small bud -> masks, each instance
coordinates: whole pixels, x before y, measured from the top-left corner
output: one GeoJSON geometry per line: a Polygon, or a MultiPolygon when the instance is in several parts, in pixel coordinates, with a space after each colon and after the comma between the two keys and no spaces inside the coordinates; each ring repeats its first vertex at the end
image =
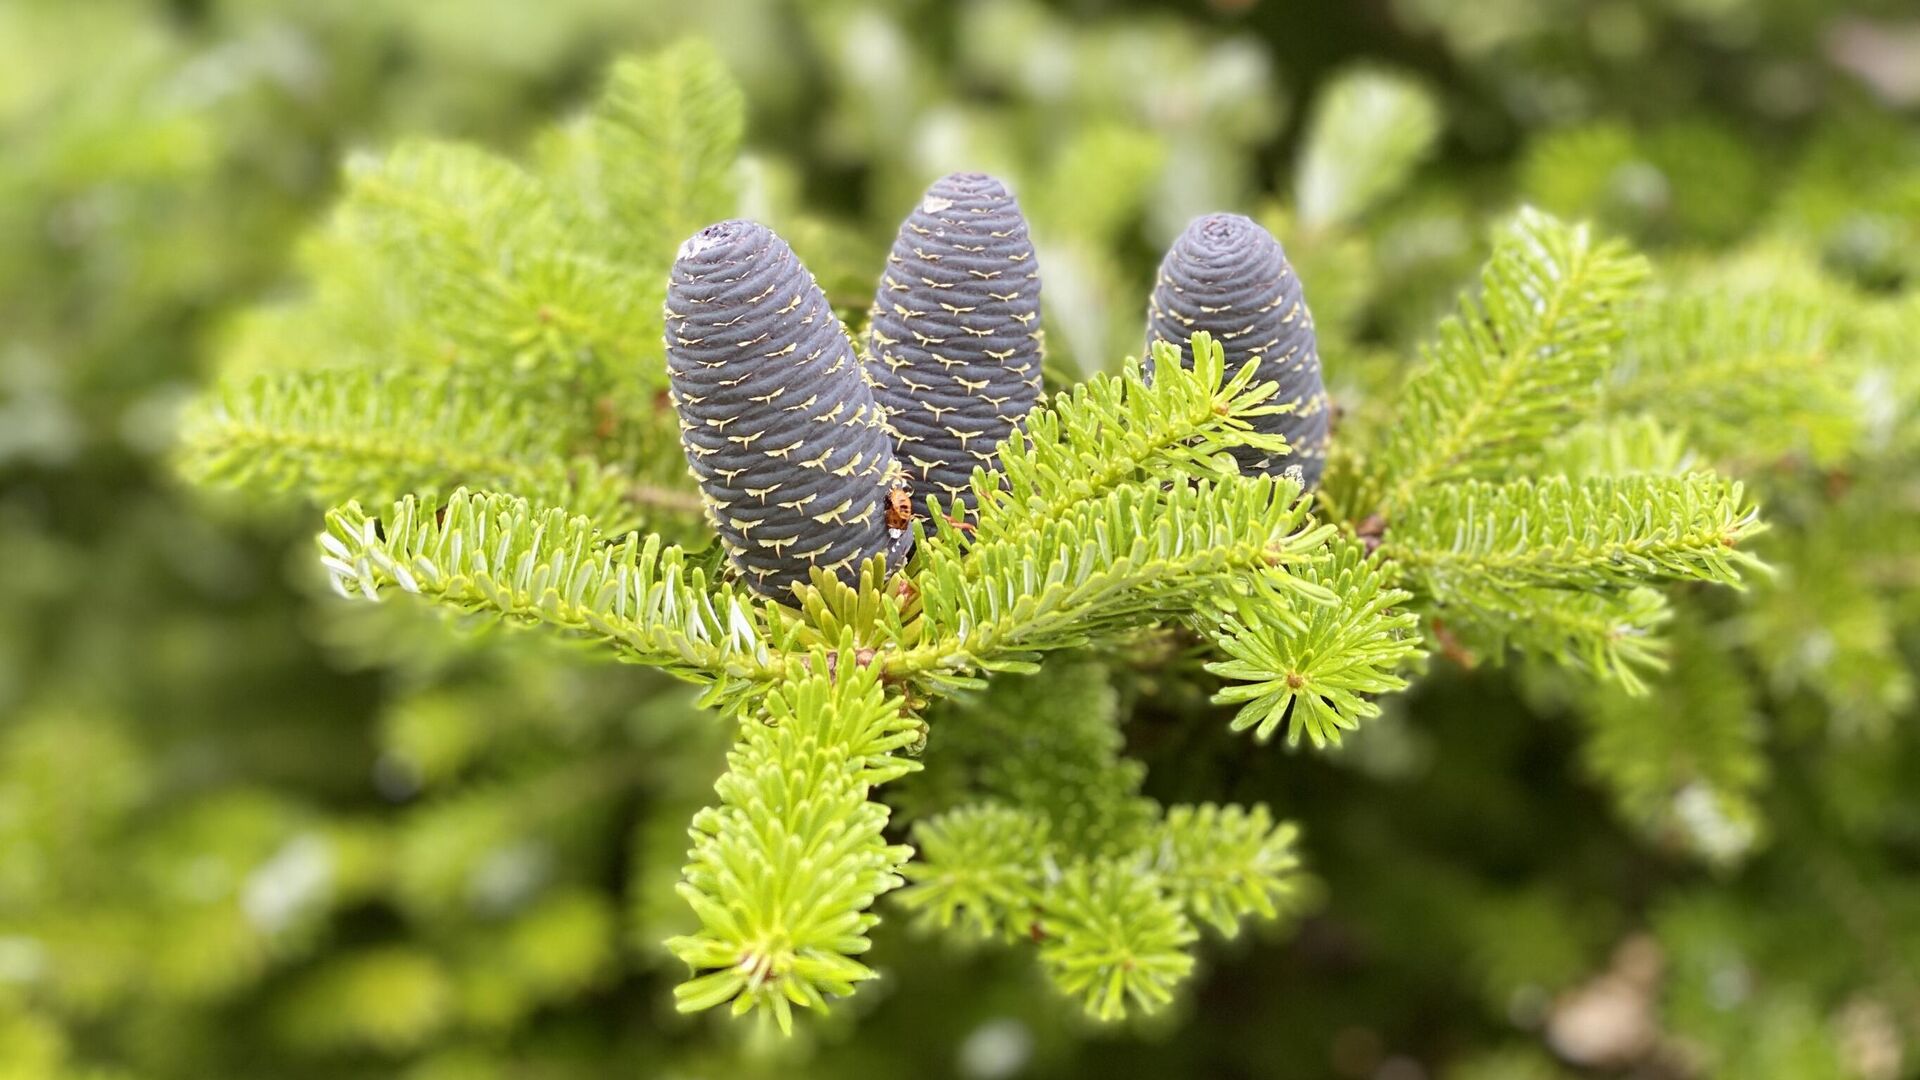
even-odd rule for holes
{"type": "Polygon", "coordinates": [[[935,182],[901,226],[876,294],[868,337],[868,367],[874,391],[897,438],[897,455],[921,502],[928,494],[974,506],[969,480],[975,466],[995,469],[995,451],[1037,404],[1041,388],[1040,278],[1028,227],[1015,199],[997,179],[981,173],[954,173],[935,182]]]}
{"type": "Polygon", "coordinates": [[[1279,457],[1255,450],[1235,451],[1242,472],[1279,474],[1298,466],[1306,490],[1317,486],[1325,462],[1329,412],[1312,321],[1301,286],[1280,245],[1263,227],[1241,215],[1217,214],[1196,218],[1173,244],[1161,264],[1148,311],[1146,364],[1151,375],[1151,345],[1162,340],[1179,346],[1186,367],[1192,364],[1190,336],[1206,330],[1223,346],[1229,378],[1255,357],[1261,361],[1256,380],[1277,382],[1278,391],[1268,404],[1294,404],[1294,411],[1252,418],[1256,430],[1285,437],[1292,451],[1279,457]]]}
{"type": "Polygon", "coordinates": [[[735,219],[706,227],[682,246],[668,283],[665,338],[672,400],[679,414],[683,446],[712,520],[734,566],[764,595],[783,598],[817,566],[854,585],[862,563],[888,546],[887,502],[895,471],[888,430],[860,370],[852,345],[819,286],[787,244],[764,226],[735,219]]]}

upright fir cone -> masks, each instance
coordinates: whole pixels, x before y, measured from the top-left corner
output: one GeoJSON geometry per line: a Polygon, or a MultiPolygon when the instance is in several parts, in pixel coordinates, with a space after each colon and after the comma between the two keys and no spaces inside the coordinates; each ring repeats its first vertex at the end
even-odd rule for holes
{"type": "Polygon", "coordinates": [[[919,499],[929,494],[973,508],[969,479],[976,464],[993,470],[996,450],[1036,405],[1041,389],[1040,276],[1026,221],[1005,185],[983,173],[954,173],[935,182],[901,226],[876,293],[868,338],[868,371],[897,441],[897,453],[919,499]]]}
{"type": "Polygon", "coordinates": [[[1190,336],[1206,330],[1223,346],[1229,377],[1255,357],[1261,360],[1256,379],[1276,381],[1279,390],[1270,403],[1294,403],[1294,411],[1255,418],[1258,431],[1285,436],[1291,451],[1279,457],[1248,449],[1234,452],[1243,472],[1280,473],[1298,465],[1305,489],[1316,487],[1325,463],[1329,414],[1312,320],[1299,282],[1277,240],[1261,226],[1240,214],[1212,214],[1195,219],[1174,243],[1161,264],[1148,308],[1146,365],[1151,376],[1151,346],[1160,340],[1179,345],[1185,366],[1192,367],[1190,336]]]}
{"type": "Polygon", "coordinates": [[[666,301],[666,341],[671,400],[679,413],[683,446],[729,558],[759,593],[782,599],[817,566],[852,584],[863,562],[901,536],[887,521],[890,490],[897,473],[883,416],[873,399],[850,341],[822,291],[787,243],[759,223],[731,220],[706,227],[683,244],[671,272],[666,301]]]}

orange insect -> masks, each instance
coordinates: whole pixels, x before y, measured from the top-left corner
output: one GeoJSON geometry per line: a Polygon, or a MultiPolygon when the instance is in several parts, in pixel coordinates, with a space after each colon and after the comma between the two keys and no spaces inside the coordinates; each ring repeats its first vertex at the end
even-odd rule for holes
{"type": "Polygon", "coordinates": [[[909,527],[915,515],[910,491],[905,485],[897,484],[888,490],[885,518],[885,526],[890,529],[904,529],[909,527]]]}

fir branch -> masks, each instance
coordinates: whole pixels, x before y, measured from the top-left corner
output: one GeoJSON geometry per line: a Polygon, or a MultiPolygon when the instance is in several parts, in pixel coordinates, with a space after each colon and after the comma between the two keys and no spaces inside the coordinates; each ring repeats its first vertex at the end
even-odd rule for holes
{"type": "Polygon", "coordinates": [[[1626,343],[1606,391],[1606,408],[1615,415],[1655,417],[1683,428],[1694,442],[1715,460],[1765,461],[1786,453],[1804,453],[1820,461],[1832,461],[1851,447],[1859,424],[1849,365],[1839,362],[1836,308],[1845,305],[1844,297],[1820,294],[1797,282],[1793,286],[1753,290],[1707,287],[1662,294],[1631,312],[1626,343]]]}
{"type": "Polygon", "coordinates": [[[1567,590],[1630,587],[1659,579],[1700,580],[1739,586],[1741,571],[1762,565],[1738,546],[1763,528],[1738,483],[1699,473],[1675,477],[1636,476],[1571,482],[1561,478],[1494,484],[1476,481],[1431,488],[1414,497],[1388,531],[1381,552],[1436,602],[1499,608],[1502,593],[1536,586],[1567,590]]]}
{"type": "Polygon", "coordinates": [[[622,60],[615,65],[602,98],[588,121],[589,155],[572,159],[573,171],[565,173],[585,214],[572,230],[579,239],[658,281],[671,263],[680,242],[705,224],[732,216],[736,206],[734,170],[745,127],[745,98],[712,45],[692,38],[643,58],[622,60]]]}
{"type": "Polygon", "coordinates": [[[843,665],[830,676],[826,652],[815,652],[809,673],[797,662],[761,701],[756,714],[743,718],[741,739],[729,756],[728,771],[716,786],[723,802],[696,815],[690,834],[694,842],[680,892],[699,917],[702,929],[667,944],[696,974],[675,990],[678,1009],[690,1013],[730,1002],[735,1016],[760,1008],[770,1010],[783,1030],[791,1030],[793,1006],[826,1010],[828,996],[844,996],[876,973],[854,958],[870,947],[866,933],[879,919],[868,911],[876,897],[904,883],[899,874],[912,849],[884,841],[888,810],[867,797],[870,788],[919,767],[895,753],[921,738],[919,723],[869,666],[843,665]]]}
{"type": "Polygon", "coordinates": [[[1463,300],[1461,313],[1442,324],[1438,338],[1426,351],[1426,364],[1409,378],[1399,402],[1398,417],[1379,452],[1371,455],[1366,498],[1351,504],[1392,518],[1409,500],[1438,483],[1461,478],[1507,474],[1529,462],[1545,440],[1594,399],[1621,331],[1616,309],[1646,272],[1646,263],[1617,242],[1596,240],[1586,225],[1572,226],[1530,208],[1499,236],[1483,277],[1479,300],[1463,300]]]}
{"type": "Polygon", "coordinates": [[[1126,485],[1047,518],[1029,520],[1022,533],[962,548],[953,526],[939,521],[938,541],[927,545],[924,567],[915,580],[924,617],[936,631],[934,649],[950,639],[955,655],[950,659],[934,657],[934,667],[1010,654],[1010,659],[1044,651],[1082,646],[1225,597],[1236,589],[1270,589],[1280,594],[1315,593],[1281,568],[1306,560],[1331,536],[1331,527],[1311,525],[1294,481],[1261,476],[1232,478],[1164,488],[1158,485],[1126,485]]]}
{"type": "Polygon", "coordinates": [[[462,144],[404,143],[382,159],[354,166],[338,222],[347,235],[382,252],[389,281],[412,301],[412,314],[450,347],[456,359],[504,359],[521,369],[548,369],[540,382],[550,388],[583,377],[596,387],[610,379],[612,361],[654,352],[658,344],[659,275],[623,265],[569,241],[553,193],[545,182],[509,161],[462,144]]]}
{"type": "Polygon", "coordinates": [[[901,871],[914,883],[896,897],[926,927],[958,933],[969,940],[1039,941],[1041,964],[1058,985],[1097,1020],[1117,1020],[1134,1007],[1149,1013],[1170,999],[1171,989],[1191,971],[1192,959],[1185,949],[1196,937],[1188,917],[1202,919],[1230,938],[1249,915],[1275,919],[1290,905],[1297,886],[1296,827],[1274,822],[1265,807],[1175,806],[1137,844],[1101,853],[1064,850],[1046,818],[1026,808],[990,803],[963,806],[916,824],[914,835],[921,857],[901,871]]]}
{"type": "Polygon", "coordinates": [[[1042,937],[1040,956],[1042,966],[1062,993],[1080,999],[1090,1016],[1110,1023],[1124,1018],[1132,1007],[1149,1014],[1171,1001],[1173,988],[1191,973],[1194,961],[1187,949],[1198,936],[1177,902],[1160,889],[1153,875],[1142,874],[1132,858],[1086,862],[1070,868],[1043,894],[1038,929],[1042,937]]]}
{"type": "Polygon", "coordinates": [[[1466,623],[1461,627],[1483,651],[1495,653],[1511,648],[1532,659],[1571,667],[1598,679],[1613,682],[1633,696],[1646,693],[1644,676],[1667,670],[1670,645],[1659,633],[1672,616],[1665,594],[1647,587],[1616,591],[1576,592],[1543,587],[1501,592],[1497,605],[1461,611],[1466,623]]]}
{"type": "Polygon", "coordinates": [[[506,490],[592,517],[612,529],[638,524],[629,502],[634,483],[617,470],[571,452],[572,433],[537,405],[444,371],[416,373],[342,369],[271,374],[224,387],[195,404],[182,425],[179,467],[193,483],[258,493],[289,492],[324,503],[359,498],[382,502],[412,492],[429,501],[458,486],[506,490]]]}
{"type": "Polygon", "coordinates": [[[1560,475],[1573,479],[1644,474],[1668,476],[1679,475],[1695,467],[1695,458],[1681,432],[1650,416],[1623,416],[1581,423],[1543,445],[1539,463],[1539,475],[1560,475]]]}
{"type": "Polygon", "coordinates": [[[1679,661],[1665,678],[1654,685],[1651,700],[1606,688],[1592,695],[1583,714],[1586,736],[1581,755],[1585,768],[1608,790],[1621,814],[1636,827],[1718,863],[1735,862],[1760,841],[1763,822],[1754,796],[1768,774],[1763,728],[1755,711],[1754,682],[1724,643],[1711,639],[1700,625],[1683,620],[1675,630],[1679,661]]]}
{"type": "Polygon", "coordinates": [[[1170,807],[1149,849],[1152,869],[1169,895],[1193,918],[1208,923],[1229,939],[1237,935],[1241,921],[1250,914],[1275,919],[1294,897],[1299,860],[1293,849],[1299,830],[1291,823],[1275,823],[1265,805],[1252,807],[1206,805],[1170,807]]]}
{"type": "Polygon", "coordinates": [[[1244,704],[1230,724],[1234,731],[1251,729],[1262,742],[1285,726],[1289,745],[1297,745],[1303,734],[1317,747],[1340,743],[1341,734],[1380,712],[1372,697],[1406,687],[1396,670],[1420,653],[1414,613],[1399,609],[1413,596],[1392,586],[1390,576],[1355,543],[1340,542],[1326,560],[1302,565],[1292,572],[1333,599],[1288,605],[1293,624],[1257,607],[1225,614],[1208,632],[1229,659],[1207,663],[1206,670],[1237,682],[1214,694],[1214,702],[1244,704]]]}
{"type": "Polygon", "coordinates": [[[1156,376],[1150,387],[1130,365],[1121,375],[1098,374],[1029,415],[1024,430],[1000,445],[998,474],[975,473],[974,492],[979,511],[975,535],[982,542],[1024,535],[1035,521],[1045,521],[1127,483],[1227,477],[1238,472],[1226,453],[1237,447],[1284,451],[1284,440],[1254,431],[1251,420],[1272,413],[1273,383],[1258,380],[1258,365],[1248,364],[1228,378],[1223,348],[1207,334],[1192,338],[1193,368],[1182,368],[1180,350],[1164,343],[1154,347],[1156,376]]]}
{"type": "Polygon", "coordinates": [[[1313,108],[1296,172],[1295,192],[1301,224],[1310,229],[1334,227],[1351,222],[1398,188],[1431,149],[1441,129],[1442,116],[1432,96],[1413,80],[1392,71],[1363,67],[1341,73],[1321,90],[1313,108]]]}
{"type": "Polygon", "coordinates": [[[986,691],[937,710],[932,716],[927,769],[902,787],[892,801],[904,811],[945,797],[944,806],[986,797],[1045,815],[1055,847],[1070,855],[1094,855],[1139,847],[1157,814],[1157,806],[1139,795],[1146,769],[1140,762],[1125,756],[1119,696],[1108,665],[1086,656],[1069,656],[1050,661],[1033,675],[1006,674],[992,679],[986,691]]]}
{"type": "Polygon", "coordinates": [[[1027,931],[1033,907],[1043,888],[1044,868],[1040,853],[1048,851],[1050,834],[1047,817],[1036,811],[994,803],[964,806],[916,823],[912,835],[919,856],[900,871],[911,884],[895,897],[905,910],[916,913],[924,926],[957,932],[969,938],[1014,940],[1027,931]]]}
{"type": "Polygon", "coordinates": [[[697,682],[770,679],[778,673],[776,654],[787,639],[769,640],[766,621],[754,618],[753,600],[724,583],[712,584],[679,547],[664,546],[657,536],[629,536],[608,546],[590,520],[555,510],[537,510],[518,497],[457,492],[437,511],[412,497],[399,500],[385,518],[375,521],[355,502],[331,511],[319,540],[323,563],[341,595],[375,600],[384,588],[397,588],[459,610],[490,613],[518,623],[543,623],[574,635],[606,641],[623,660],[660,667],[697,682]]]}

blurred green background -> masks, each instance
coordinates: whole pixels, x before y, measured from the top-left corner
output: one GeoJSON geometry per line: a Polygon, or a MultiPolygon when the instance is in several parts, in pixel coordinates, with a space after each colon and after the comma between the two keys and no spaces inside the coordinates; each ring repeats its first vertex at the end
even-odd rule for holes
{"type": "Polygon", "coordinates": [[[1539,1078],[1580,1075],[1893,1078],[1920,1075],[1920,775],[1912,672],[1920,644],[1920,237],[1920,13],[1895,0],[1372,0],[1368,2],[1046,3],[1039,0],[426,0],[394,5],[330,0],[0,0],[0,1080],[83,1077],[1083,1076],[1539,1078]],[[1045,271],[1050,367],[1068,380],[1134,354],[1157,254],[1193,214],[1225,208],[1260,216],[1294,254],[1316,313],[1334,398],[1360,412],[1474,275],[1489,223],[1523,201],[1591,220],[1652,252],[1668,278],[1786,281],[1849,312],[1824,341],[1839,371],[1824,407],[1785,401],[1780,426],[1695,427],[1695,445],[1756,486],[1776,527],[1762,551],[1781,570],[1748,594],[1683,604],[1674,673],[1636,700],[1523,667],[1447,664],[1342,753],[1308,756],[1231,740],[1187,688],[1125,673],[1077,689],[1135,706],[1128,744],[1164,798],[1264,801],[1303,823],[1320,906],[1300,923],[1214,952],[1188,1001],[1152,1022],[1095,1029],[1048,993],[1021,956],[955,952],[886,922],[873,957],[884,982],[789,1042],[722,1018],[673,1015],[674,964],[656,945],[684,917],[673,894],[688,812],[709,798],[727,735],[675,685],[528,638],[452,636],[418,613],[331,606],[309,554],[313,507],[258,505],[187,489],[168,462],[178,405],[250,341],[245,311],[298,283],[297,237],[325,216],[348,156],[418,134],[471,139],[509,154],[592,99],[612,59],[693,35],[711,40],[748,96],[746,207],[790,236],[840,306],[862,308],[897,217],[931,177],[961,167],[1006,175],[1031,216],[1045,271]]]}

